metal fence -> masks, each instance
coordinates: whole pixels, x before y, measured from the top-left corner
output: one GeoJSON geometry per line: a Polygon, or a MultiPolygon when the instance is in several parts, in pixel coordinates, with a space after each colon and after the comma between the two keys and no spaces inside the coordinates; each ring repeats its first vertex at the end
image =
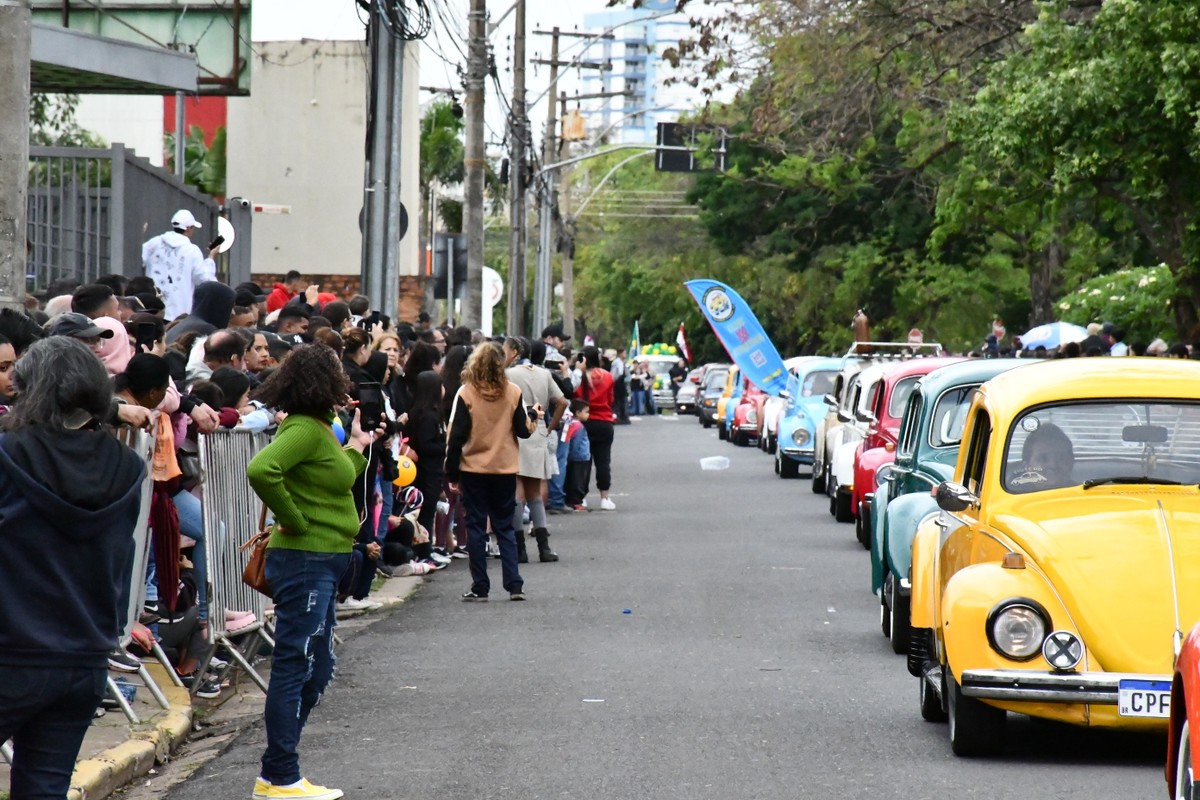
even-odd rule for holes
{"type": "Polygon", "coordinates": [[[31,147],[28,193],[27,238],[30,246],[27,271],[27,291],[40,292],[57,279],[74,279],[85,283],[110,272],[130,276],[142,274],[141,245],[147,239],[169,229],[171,215],[181,207],[191,210],[207,231],[215,232],[218,202],[117,143],[108,149],[49,147],[31,147]]]}
{"type": "Polygon", "coordinates": [[[246,465],[270,440],[270,434],[233,429],[221,430],[199,436],[199,450],[202,473],[204,533],[210,584],[210,631],[215,643],[225,646],[234,661],[264,692],[268,685],[251,664],[261,641],[273,645],[266,623],[266,598],[242,582],[242,573],[250,555],[240,548],[257,533],[261,502],[253,492],[246,477],[246,465]],[[253,612],[256,621],[231,632],[227,629],[225,610],[253,612]],[[239,645],[232,641],[232,637],[246,635],[239,645]]]}

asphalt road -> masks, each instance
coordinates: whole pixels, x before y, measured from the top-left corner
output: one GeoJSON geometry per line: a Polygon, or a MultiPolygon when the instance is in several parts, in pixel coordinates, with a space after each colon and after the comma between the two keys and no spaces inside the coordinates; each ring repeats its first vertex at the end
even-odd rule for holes
{"type": "MultiPolygon", "coordinates": [[[[618,428],[615,449],[615,512],[551,517],[561,563],[524,566],[528,603],[511,603],[499,589],[499,562],[491,562],[496,592],[488,604],[462,604],[458,596],[470,586],[464,561],[436,575],[409,603],[340,649],[338,677],[311,719],[302,741],[302,769],[315,782],[341,787],[349,798],[534,799],[731,798],[1163,798],[1163,738],[1097,733],[1010,716],[1007,753],[996,760],[963,760],[951,755],[945,724],[924,723],[918,715],[917,684],[879,633],[877,600],[869,591],[869,563],[850,526],[834,523],[823,498],[811,494],[807,480],[783,481],[774,476],[770,459],[755,449],[732,447],[688,418],[663,417],[618,428]],[[701,471],[698,459],[713,454],[731,458],[727,471],[701,471]]],[[[260,725],[167,796],[175,800],[249,797],[264,739],[260,725]]]]}

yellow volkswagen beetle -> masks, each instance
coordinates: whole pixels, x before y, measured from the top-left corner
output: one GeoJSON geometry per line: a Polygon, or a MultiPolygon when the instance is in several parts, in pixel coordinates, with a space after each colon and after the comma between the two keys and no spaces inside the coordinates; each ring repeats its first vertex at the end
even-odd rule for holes
{"type": "Polygon", "coordinates": [[[731,400],[740,380],[740,371],[738,365],[731,365],[727,373],[725,387],[718,401],[715,415],[715,419],[718,429],[718,439],[723,440],[727,439],[727,424],[726,417],[731,409],[731,400]]]}
{"type": "Polygon", "coordinates": [[[1007,711],[1093,727],[1165,729],[1169,715],[1172,667],[1182,633],[1200,618],[1200,395],[1200,363],[1148,358],[1085,358],[1053,361],[998,375],[980,388],[970,408],[953,479],[934,489],[940,511],[922,524],[913,545],[909,671],[920,679],[920,711],[926,720],[948,720],[952,751],[961,756],[987,755],[1002,749],[1007,711]]]}

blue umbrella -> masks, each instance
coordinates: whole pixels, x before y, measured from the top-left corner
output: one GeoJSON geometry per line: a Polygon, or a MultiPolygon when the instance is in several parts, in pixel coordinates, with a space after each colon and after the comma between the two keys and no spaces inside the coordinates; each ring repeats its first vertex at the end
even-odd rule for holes
{"type": "Polygon", "coordinates": [[[1062,322],[1053,322],[1034,327],[1020,337],[1022,348],[1027,350],[1042,346],[1049,350],[1071,342],[1080,342],[1086,338],[1088,334],[1085,328],[1074,324],[1062,322]]]}

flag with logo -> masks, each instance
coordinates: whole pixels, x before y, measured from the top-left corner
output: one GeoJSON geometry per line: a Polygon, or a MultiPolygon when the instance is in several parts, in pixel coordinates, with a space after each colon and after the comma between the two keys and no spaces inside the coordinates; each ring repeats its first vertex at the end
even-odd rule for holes
{"type": "Polygon", "coordinates": [[[685,324],[681,322],[677,333],[676,342],[679,352],[690,365],[692,359],[690,351],[687,343],[685,331],[685,324]]]}
{"type": "Polygon", "coordinates": [[[720,282],[705,279],[688,281],[685,285],[698,304],[702,312],[731,358],[744,376],[766,393],[777,396],[787,390],[788,374],[781,357],[752,310],[735,290],[720,282]]]}
{"type": "Polygon", "coordinates": [[[632,331],[628,352],[628,357],[631,358],[640,354],[641,350],[639,327],[639,322],[635,321],[632,331]]]}

